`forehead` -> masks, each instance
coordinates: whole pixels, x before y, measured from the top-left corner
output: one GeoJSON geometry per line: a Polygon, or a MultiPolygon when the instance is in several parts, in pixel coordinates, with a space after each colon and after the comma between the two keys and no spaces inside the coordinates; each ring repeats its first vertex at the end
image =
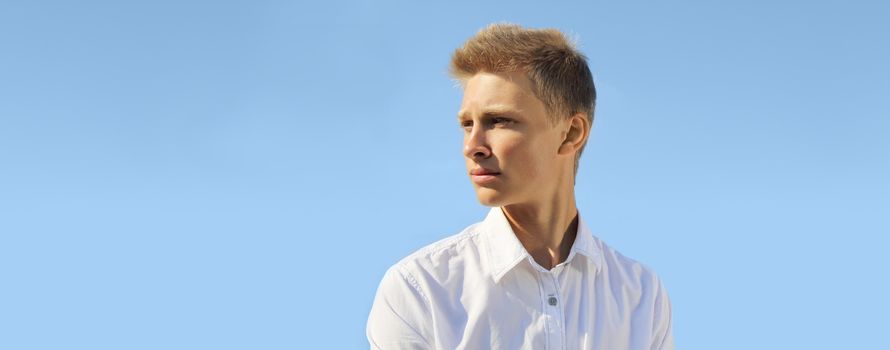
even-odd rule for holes
{"type": "Polygon", "coordinates": [[[532,92],[530,80],[521,72],[498,73],[479,72],[466,81],[460,110],[457,118],[465,118],[495,110],[509,109],[521,112],[541,112],[543,105],[532,92]]]}

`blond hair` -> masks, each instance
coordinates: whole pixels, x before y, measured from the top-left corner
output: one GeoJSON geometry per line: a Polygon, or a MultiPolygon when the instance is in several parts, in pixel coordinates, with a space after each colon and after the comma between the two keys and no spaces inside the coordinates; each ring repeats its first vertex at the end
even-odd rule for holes
{"type": "MultiPolygon", "coordinates": [[[[492,24],[481,30],[456,50],[452,56],[450,67],[450,74],[462,84],[479,72],[500,73],[523,72],[531,82],[533,93],[546,107],[551,125],[555,126],[559,121],[569,118],[578,113],[584,114],[592,126],[596,95],[594,83],[585,57],[563,33],[555,29],[529,29],[513,24],[492,24]]],[[[579,159],[587,140],[575,157],[575,173],[577,173],[579,159]]]]}

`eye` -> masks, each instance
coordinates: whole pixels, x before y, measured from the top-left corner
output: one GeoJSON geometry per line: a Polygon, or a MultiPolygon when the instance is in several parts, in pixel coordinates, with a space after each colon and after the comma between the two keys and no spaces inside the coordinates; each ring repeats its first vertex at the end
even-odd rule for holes
{"type": "Polygon", "coordinates": [[[506,125],[512,122],[512,120],[505,118],[498,117],[496,118],[492,118],[492,124],[499,125],[506,125]]]}
{"type": "Polygon", "coordinates": [[[464,121],[460,122],[460,127],[464,129],[466,129],[470,127],[472,127],[472,121],[464,121]]]}

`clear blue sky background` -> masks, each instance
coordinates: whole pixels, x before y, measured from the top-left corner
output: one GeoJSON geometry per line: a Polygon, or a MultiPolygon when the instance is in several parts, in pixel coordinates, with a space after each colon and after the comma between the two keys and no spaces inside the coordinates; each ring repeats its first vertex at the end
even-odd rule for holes
{"type": "Polygon", "coordinates": [[[387,267],[421,246],[457,232],[486,215],[464,173],[456,113],[462,93],[445,73],[451,51],[490,22],[509,21],[532,27],[557,27],[576,37],[590,61],[599,93],[597,117],[581,166],[576,190],[579,209],[599,238],[658,271],[672,296],[677,346],[685,349],[867,349],[885,343],[890,306],[887,276],[890,227],[890,6],[881,1],[682,1],[442,3],[421,6],[415,2],[160,1],[122,2],[7,1],[0,4],[0,349],[223,349],[366,348],[365,322],[378,282],[387,267]]]}

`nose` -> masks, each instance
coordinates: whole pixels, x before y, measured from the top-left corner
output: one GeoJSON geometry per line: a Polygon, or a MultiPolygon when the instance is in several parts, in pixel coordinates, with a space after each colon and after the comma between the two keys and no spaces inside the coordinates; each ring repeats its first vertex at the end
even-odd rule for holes
{"type": "Polygon", "coordinates": [[[482,127],[473,126],[473,129],[465,136],[463,152],[466,158],[473,159],[482,159],[487,158],[491,155],[491,151],[487,144],[485,136],[485,131],[482,127]]]}

